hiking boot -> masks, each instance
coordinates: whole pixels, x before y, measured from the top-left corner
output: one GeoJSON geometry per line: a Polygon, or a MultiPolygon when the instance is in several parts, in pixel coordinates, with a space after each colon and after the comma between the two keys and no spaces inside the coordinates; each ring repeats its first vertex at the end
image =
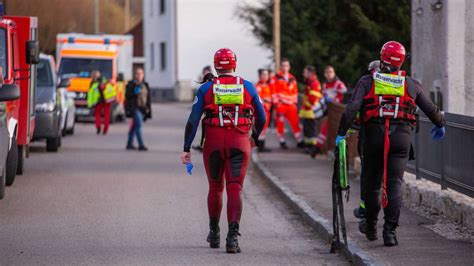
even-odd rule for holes
{"type": "Polygon", "coordinates": [[[396,235],[396,226],[395,226],[388,224],[384,224],[383,229],[383,237],[384,245],[389,247],[393,246],[398,245],[398,241],[396,235]]]}
{"type": "Polygon", "coordinates": [[[362,202],[361,205],[358,207],[354,209],[353,213],[356,218],[360,219],[364,219],[366,216],[366,209],[362,206],[362,202]]]}
{"type": "Polygon", "coordinates": [[[96,131],[96,132],[98,136],[101,132],[101,128],[99,127],[95,129],[97,130],[96,131]]]}
{"type": "Polygon", "coordinates": [[[257,144],[258,150],[258,152],[262,153],[271,152],[271,149],[265,147],[265,141],[261,140],[260,141],[259,140],[257,144]]]}
{"type": "Polygon", "coordinates": [[[194,148],[192,149],[202,152],[203,151],[203,147],[200,145],[195,145],[191,147],[194,148]]]}
{"type": "Polygon", "coordinates": [[[207,237],[207,241],[209,244],[210,248],[219,248],[220,246],[220,230],[217,219],[211,218],[210,223],[209,222],[210,229],[209,233],[207,237]]]}
{"type": "Polygon", "coordinates": [[[127,145],[126,148],[126,150],[137,150],[137,148],[135,146],[131,145],[127,145]]]}
{"type": "Polygon", "coordinates": [[[364,234],[365,234],[367,239],[370,241],[374,241],[378,239],[377,234],[377,230],[376,223],[365,220],[367,219],[362,219],[359,223],[359,231],[364,234]]]}
{"type": "Polygon", "coordinates": [[[318,155],[316,154],[320,154],[321,153],[321,149],[319,147],[315,146],[311,149],[311,151],[310,155],[313,159],[318,155]]]}
{"type": "Polygon", "coordinates": [[[297,143],[297,148],[302,149],[304,149],[306,147],[306,143],[303,141],[301,141],[297,143]]]}
{"type": "Polygon", "coordinates": [[[240,236],[239,229],[239,225],[237,222],[233,222],[229,224],[229,229],[226,240],[226,252],[229,253],[240,253],[241,251],[238,241],[238,236],[240,236]]]}
{"type": "Polygon", "coordinates": [[[288,146],[287,146],[286,142],[280,142],[280,148],[284,150],[288,150],[288,146]]]}
{"type": "Polygon", "coordinates": [[[148,151],[148,148],[145,146],[141,146],[137,149],[140,151],[148,151]]]}

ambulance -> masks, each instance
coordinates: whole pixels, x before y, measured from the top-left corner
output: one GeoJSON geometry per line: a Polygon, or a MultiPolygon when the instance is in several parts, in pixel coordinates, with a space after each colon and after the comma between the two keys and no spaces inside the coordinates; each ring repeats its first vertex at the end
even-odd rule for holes
{"type": "Polygon", "coordinates": [[[35,102],[36,80],[36,65],[39,61],[38,24],[36,17],[9,16],[2,16],[3,8],[0,3],[0,65],[1,69],[0,86],[0,199],[4,197],[5,187],[12,185],[17,174],[23,174],[24,168],[24,160],[28,153],[28,147],[33,135],[35,124],[35,102]]]}
{"type": "Polygon", "coordinates": [[[78,33],[62,33],[57,35],[57,42],[56,56],[58,64],[58,73],[61,78],[70,78],[71,84],[69,91],[75,93],[76,116],[76,120],[87,119],[93,115],[93,110],[88,108],[87,103],[87,93],[89,89],[91,81],[91,72],[97,70],[114,85],[117,91],[117,101],[113,102],[111,113],[111,122],[118,120],[123,120],[125,116],[124,106],[126,81],[131,80],[133,68],[132,62],[133,56],[133,35],[111,35],[107,34],[99,35],[90,35],[78,33]]]}

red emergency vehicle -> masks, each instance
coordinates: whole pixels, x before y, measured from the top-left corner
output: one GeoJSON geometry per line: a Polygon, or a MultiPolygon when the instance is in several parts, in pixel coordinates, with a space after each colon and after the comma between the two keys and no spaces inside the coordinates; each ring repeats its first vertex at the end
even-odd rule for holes
{"type": "MultiPolygon", "coordinates": [[[[35,123],[35,113],[36,65],[39,61],[39,53],[37,17],[4,16],[0,18],[0,66],[2,69],[2,75],[0,93],[0,198],[4,197],[4,186],[13,184],[16,174],[22,174],[24,170],[24,159],[27,155],[28,146],[33,135],[35,123]]],[[[3,9],[0,3],[0,13],[3,9]]]]}

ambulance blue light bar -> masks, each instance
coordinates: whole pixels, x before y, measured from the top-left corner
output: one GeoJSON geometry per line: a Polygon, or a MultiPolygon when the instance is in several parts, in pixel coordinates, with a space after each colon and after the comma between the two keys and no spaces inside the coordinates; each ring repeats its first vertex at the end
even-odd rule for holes
{"type": "Polygon", "coordinates": [[[109,45],[111,42],[110,38],[105,38],[104,40],[104,44],[109,45]]]}
{"type": "Polygon", "coordinates": [[[68,43],[74,43],[75,42],[75,38],[73,37],[68,37],[68,43]]]}

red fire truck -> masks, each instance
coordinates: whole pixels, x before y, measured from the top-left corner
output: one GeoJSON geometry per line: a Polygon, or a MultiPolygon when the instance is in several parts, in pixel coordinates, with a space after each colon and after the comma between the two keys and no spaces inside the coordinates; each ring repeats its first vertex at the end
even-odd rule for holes
{"type": "Polygon", "coordinates": [[[37,18],[33,17],[7,16],[1,17],[2,8],[0,3],[0,68],[1,66],[0,106],[0,198],[3,198],[5,185],[12,185],[16,174],[22,174],[24,170],[24,159],[28,154],[28,146],[33,135],[35,123],[35,110],[34,106],[36,85],[36,65],[39,61],[39,52],[37,18]]]}

